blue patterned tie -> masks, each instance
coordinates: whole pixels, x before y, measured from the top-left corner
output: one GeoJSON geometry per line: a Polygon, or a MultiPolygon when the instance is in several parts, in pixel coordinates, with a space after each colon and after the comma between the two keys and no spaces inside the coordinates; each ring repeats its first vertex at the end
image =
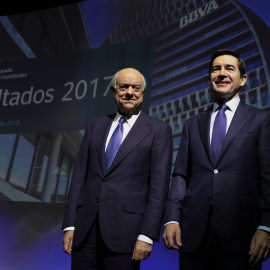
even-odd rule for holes
{"type": "Polygon", "coordinates": [[[121,117],[119,121],[119,123],[114,132],[108,144],[105,154],[105,170],[107,171],[109,167],[110,167],[117,152],[121,144],[122,139],[123,135],[123,124],[126,120],[126,118],[122,117],[121,117]]]}
{"type": "Polygon", "coordinates": [[[211,146],[211,151],[214,162],[216,164],[225,138],[226,132],[227,121],[226,117],[225,112],[228,108],[229,107],[225,104],[223,104],[223,105],[219,107],[219,111],[217,115],[216,116],[213,128],[211,146]]]}

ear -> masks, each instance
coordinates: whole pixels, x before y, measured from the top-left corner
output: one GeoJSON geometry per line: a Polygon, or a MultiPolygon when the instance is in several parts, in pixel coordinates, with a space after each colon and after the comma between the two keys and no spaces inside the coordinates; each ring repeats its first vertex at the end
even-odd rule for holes
{"type": "Polygon", "coordinates": [[[246,82],[247,78],[246,74],[245,73],[242,77],[241,79],[240,77],[241,81],[240,86],[244,86],[246,82]]]}
{"type": "Polygon", "coordinates": [[[115,93],[116,91],[115,87],[113,86],[115,85],[111,85],[111,87],[110,87],[112,92],[115,93]]]}

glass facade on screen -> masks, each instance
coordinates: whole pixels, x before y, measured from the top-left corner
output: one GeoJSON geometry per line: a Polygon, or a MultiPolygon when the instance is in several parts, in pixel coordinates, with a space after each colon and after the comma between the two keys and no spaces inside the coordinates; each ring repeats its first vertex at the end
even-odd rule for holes
{"type": "Polygon", "coordinates": [[[72,131],[72,132],[28,134],[0,134],[0,141],[0,200],[44,202],[64,203],[66,200],[75,161],[78,150],[83,133],[79,131],[72,131]]]}
{"type": "Polygon", "coordinates": [[[181,140],[181,134],[184,123],[189,118],[207,109],[214,100],[208,84],[208,64],[211,56],[215,50],[225,48],[237,51],[246,63],[247,81],[246,85],[241,91],[240,97],[245,100],[247,104],[264,109],[269,109],[270,102],[269,89],[269,59],[265,54],[267,41],[265,37],[270,34],[269,28],[261,20],[257,15],[236,1],[200,0],[149,0],[140,5],[134,13],[134,17],[128,19],[114,32],[110,36],[106,43],[112,44],[119,43],[155,34],[157,39],[151,94],[151,101],[149,114],[170,124],[173,130],[174,160],[181,140]],[[265,38],[260,37],[262,31],[265,38]]]}

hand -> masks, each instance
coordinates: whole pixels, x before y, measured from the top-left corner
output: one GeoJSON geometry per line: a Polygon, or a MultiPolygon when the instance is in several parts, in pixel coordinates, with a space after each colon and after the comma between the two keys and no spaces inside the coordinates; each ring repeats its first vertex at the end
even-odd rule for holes
{"type": "Polygon", "coordinates": [[[178,249],[182,246],[181,237],[181,233],[180,226],[177,224],[172,223],[165,226],[162,238],[165,246],[166,248],[171,249],[180,250],[178,249]]]}
{"type": "Polygon", "coordinates": [[[260,261],[262,262],[268,258],[270,254],[270,234],[262,230],[257,230],[253,237],[251,242],[250,249],[249,253],[250,257],[249,263],[253,266],[260,261]]]}
{"type": "Polygon", "coordinates": [[[141,240],[137,240],[134,247],[132,259],[141,261],[147,259],[150,255],[152,251],[152,245],[142,241],[141,240]]]}
{"type": "Polygon", "coordinates": [[[66,231],[63,238],[63,251],[69,254],[70,256],[72,253],[72,247],[73,239],[74,231],[70,230],[72,231],[66,231]]]}

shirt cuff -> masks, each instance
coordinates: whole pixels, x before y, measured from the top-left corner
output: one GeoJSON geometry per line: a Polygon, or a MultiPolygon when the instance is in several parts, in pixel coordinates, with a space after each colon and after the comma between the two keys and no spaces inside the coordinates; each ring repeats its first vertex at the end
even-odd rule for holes
{"type": "Polygon", "coordinates": [[[153,240],[150,238],[144,235],[140,234],[137,239],[138,240],[145,242],[151,245],[153,245],[153,240]]]}
{"type": "Polygon", "coordinates": [[[179,222],[175,221],[170,221],[166,223],[165,222],[164,227],[169,224],[178,224],[179,226],[179,222]]]}
{"type": "Polygon", "coordinates": [[[259,226],[258,228],[259,230],[263,230],[269,232],[270,234],[270,228],[266,226],[259,226]]]}
{"type": "Polygon", "coordinates": [[[66,231],[74,231],[75,229],[75,227],[67,227],[63,229],[64,233],[66,231]]]}

